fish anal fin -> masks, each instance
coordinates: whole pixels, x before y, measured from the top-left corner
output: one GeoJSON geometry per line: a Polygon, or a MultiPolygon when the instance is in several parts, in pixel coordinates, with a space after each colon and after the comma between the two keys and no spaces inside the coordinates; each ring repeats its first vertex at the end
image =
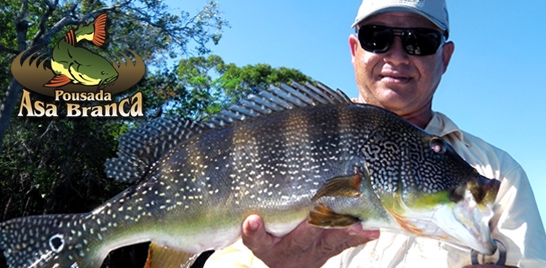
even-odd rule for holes
{"type": "Polygon", "coordinates": [[[60,75],[57,75],[48,82],[49,83],[44,84],[45,87],[50,87],[55,88],[64,86],[72,82],[72,80],[67,76],[63,74],[58,74],[60,75]]]}
{"type": "Polygon", "coordinates": [[[310,217],[308,223],[312,225],[324,227],[344,227],[352,225],[360,221],[360,219],[353,216],[340,214],[336,213],[330,209],[327,205],[323,204],[317,204],[310,212],[310,217]]]}
{"type": "Polygon", "coordinates": [[[361,193],[359,189],[362,179],[362,174],[358,173],[352,175],[337,177],[330,180],[325,183],[317,192],[313,197],[311,201],[316,201],[323,197],[327,196],[334,197],[358,197],[361,193]]]}
{"type": "Polygon", "coordinates": [[[93,38],[91,41],[97,46],[102,46],[106,40],[106,32],[107,14],[103,13],[96,18],[94,22],[94,31],[93,38]]]}
{"type": "Polygon", "coordinates": [[[199,255],[199,253],[190,253],[157,244],[152,242],[149,247],[148,256],[146,263],[144,268],[169,268],[190,267],[199,255]]]}

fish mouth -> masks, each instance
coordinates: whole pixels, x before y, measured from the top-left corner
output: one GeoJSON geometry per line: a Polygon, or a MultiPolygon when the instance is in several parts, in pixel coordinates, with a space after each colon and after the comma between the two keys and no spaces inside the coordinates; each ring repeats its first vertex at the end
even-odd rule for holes
{"type": "Polygon", "coordinates": [[[464,242],[466,246],[470,247],[479,252],[485,255],[490,255],[494,253],[496,249],[496,244],[491,235],[491,230],[489,226],[489,222],[493,216],[493,209],[487,205],[478,203],[474,198],[474,194],[469,190],[465,191],[464,199],[458,202],[453,209],[453,214],[455,219],[459,224],[459,232],[456,232],[460,241],[464,242]]]}
{"type": "Polygon", "coordinates": [[[475,199],[476,197],[476,202],[490,205],[494,204],[496,198],[500,187],[500,181],[496,179],[490,179],[483,176],[478,173],[476,178],[477,184],[479,191],[473,190],[475,199]],[[476,196],[476,192],[480,192],[480,195],[476,196]]]}
{"type": "Polygon", "coordinates": [[[469,180],[461,189],[459,199],[452,208],[450,214],[447,210],[441,218],[437,218],[440,227],[450,234],[451,232],[453,238],[458,241],[459,245],[471,248],[480,253],[486,255],[491,255],[496,251],[497,245],[491,235],[490,221],[494,214],[493,210],[494,204],[500,185],[500,181],[495,179],[489,179],[475,172],[474,179],[469,180]]]}
{"type": "Polygon", "coordinates": [[[112,76],[114,77],[110,77],[101,81],[98,86],[99,89],[105,87],[106,87],[113,84],[113,82],[115,82],[117,80],[118,76],[112,76]]]}

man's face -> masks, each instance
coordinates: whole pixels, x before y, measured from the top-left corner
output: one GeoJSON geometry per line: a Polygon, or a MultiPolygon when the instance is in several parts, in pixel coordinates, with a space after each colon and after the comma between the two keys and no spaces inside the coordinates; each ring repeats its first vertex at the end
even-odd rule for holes
{"type": "MultiPolygon", "coordinates": [[[[378,54],[366,51],[361,47],[357,36],[351,35],[349,39],[357,85],[359,90],[361,101],[388,109],[404,117],[408,117],[425,109],[430,109],[433,95],[449,62],[454,46],[452,42],[448,42],[441,46],[435,54],[424,56],[413,56],[406,53],[398,36],[395,37],[393,43],[387,52],[378,54]]],[[[377,25],[402,28],[423,28],[438,29],[435,25],[424,17],[408,12],[387,12],[376,15],[365,20],[359,25],[377,25]]]]}

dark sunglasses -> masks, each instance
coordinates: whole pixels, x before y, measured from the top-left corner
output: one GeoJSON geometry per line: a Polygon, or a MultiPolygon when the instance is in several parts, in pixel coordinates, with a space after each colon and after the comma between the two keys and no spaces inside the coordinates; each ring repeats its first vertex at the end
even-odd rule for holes
{"type": "Polygon", "coordinates": [[[436,30],[424,28],[397,28],[375,25],[364,25],[358,31],[358,38],[363,49],[370,52],[377,53],[384,53],[389,50],[394,40],[394,36],[400,36],[404,49],[409,55],[422,56],[430,55],[436,53],[439,47],[447,40],[443,34],[436,30]]]}

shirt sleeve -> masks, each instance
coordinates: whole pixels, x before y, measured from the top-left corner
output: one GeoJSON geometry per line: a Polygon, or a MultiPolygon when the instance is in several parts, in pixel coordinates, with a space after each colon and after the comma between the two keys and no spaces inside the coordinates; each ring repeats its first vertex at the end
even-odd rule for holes
{"type": "Polygon", "coordinates": [[[531,186],[523,169],[517,163],[509,171],[504,174],[501,184],[501,187],[495,208],[495,216],[492,220],[493,230],[493,237],[501,241],[507,247],[507,264],[522,267],[546,267],[546,236],[531,186]]]}

